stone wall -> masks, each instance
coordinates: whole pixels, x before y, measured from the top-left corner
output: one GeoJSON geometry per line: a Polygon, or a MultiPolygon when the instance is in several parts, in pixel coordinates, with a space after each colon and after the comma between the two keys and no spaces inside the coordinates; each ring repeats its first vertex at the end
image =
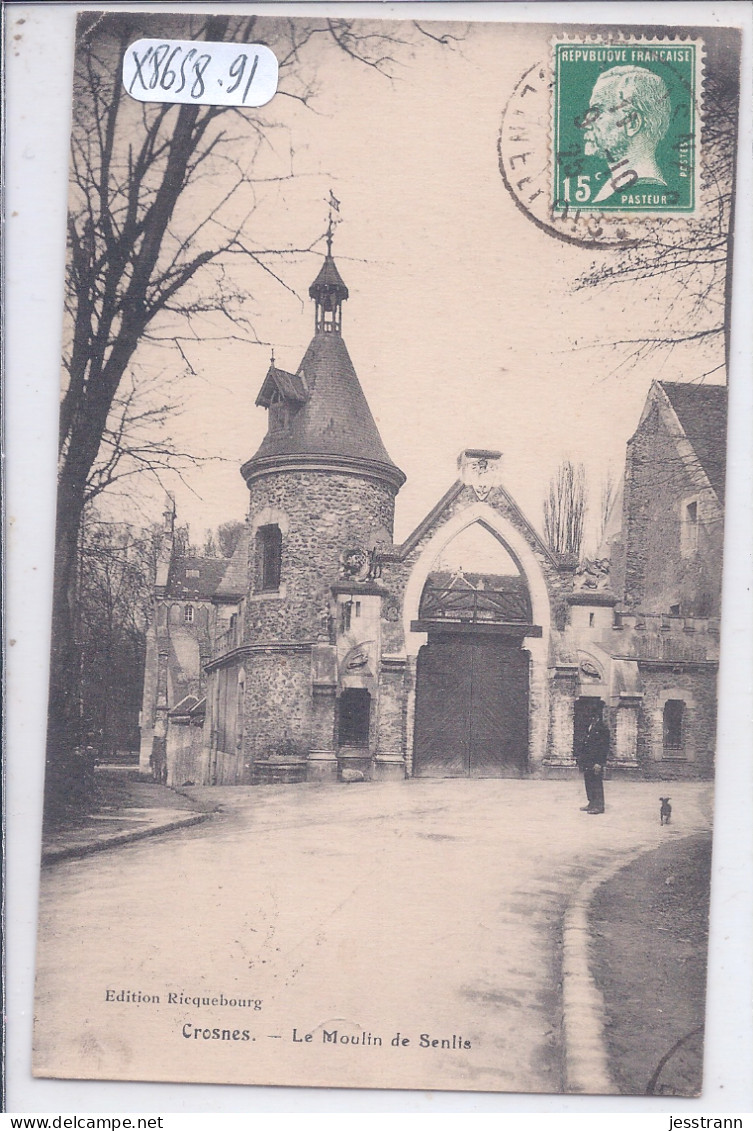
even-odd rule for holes
{"type": "Polygon", "coordinates": [[[670,433],[658,406],[655,404],[628,445],[627,454],[622,535],[620,544],[616,547],[615,580],[624,584],[625,605],[648,612],[667,612],[678,604],[683,615],[718,617],[720,606],[723,532],[723,513],[713,490],[708,486],[699,467],[683,458],[677,441],[670,433]],[[685,518],[687,504],[696,502],[698,521],[695,529],[691,529],[685,518]]]}
{"type": "Polygon", "coordinates": [[[578,694],[578,683],[577,666],[573,665],[567,667],[563,666],[553,670],[550,693],[551,705],[551,715],[547,757],[545,761],[547,765],[558,769],[572,771],[575,764],[573,744],[574,728],[574,701],[578,694]]]}
{"type": "Polygon", "coordinates": [[[182,719],[171,719],[168,730],[166,751],[167,761],[167,784],[172,787],[179,787],[189,784],[203,784],[203,718],[192,720],[182,719]]]}
{"type": "Polygon", "coordinates": [[[406,662],[400,661],[383,664],[381,674],[379,700],[378,734],[376,745],[377,759],[398,768],[401,776],[405,771],[406,733],[406,662]]]}
{"type": "Polygon", "coordinates": [[[249,486],[249,518],[251,526],[249,545],[249,588],[245,618],[244,643],[257,643],[261,641],[314,641],[322,632],[330,612],[331,586],[338,581],[341,553],[351,547],[371,548],[378,541],[391,540],[394,516],[394,491],[387,486],[372,480],[342,473],[300,470],[268,475],[252,481],[249,486]],[[256,591],[255,534],[259,527],[268,524],[279,525],[282,532],[282,553],[280,585],[278,592],[256,591]]]}
{"type": "Polygon", "coordinates": [[[716,666],[712,664],[671,668],[667,666],[650,666],[640,664],[644,694],[638,722],[638,760],[644,777],[665,780],[679,778],[713,778],[716,735],[716,703],[717,699],[716,666]],[[685,702],[682,750],[665,750],[663,728],[664,705],[667,699],[679,699],[685,702]]]}
{"type": "Polygon", "coordinates": [[[151,773],[151,759],[156,718],[158,670],[158,654],[156,629],[153,623],[148,626],[146,634],[146,645],[144,683],[140,721],[140,741],[139,772],[146,775],[151,773]]]}
{"type": "Polygon", "coordinates": [[[246,675],[245,692],[245,729],[243,747],[246,762],[251,763],[285,741],[292,742],[308,753],[311,746],[314,728],[310,649],[303,647],[296,650],[278,649],[246,655],[243,660],[246,675]]]}

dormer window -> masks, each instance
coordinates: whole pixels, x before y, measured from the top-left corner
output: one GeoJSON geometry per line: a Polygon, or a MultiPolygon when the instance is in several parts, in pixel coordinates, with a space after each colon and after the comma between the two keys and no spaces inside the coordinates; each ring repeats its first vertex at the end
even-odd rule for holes
{"type": "Polygon", "coordinates": [[[290,404],[279,392],[275,392],[270,400],[269,409],[269,432],[273,434],[287,431],[290,423],[290,404]]]}
{"type": "Polygon", "coordinates": [[[277,368],[273,361],[255,403],[268,410],[268,434],[273,435],[287,432],[297,412],[309,397],[305,381],[301,376],[277,368]]]}

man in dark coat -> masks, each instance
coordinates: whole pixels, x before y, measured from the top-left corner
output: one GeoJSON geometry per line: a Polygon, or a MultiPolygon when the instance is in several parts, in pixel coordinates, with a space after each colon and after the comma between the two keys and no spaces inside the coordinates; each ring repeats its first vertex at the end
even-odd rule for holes
{"type": "Polygon", "coordinates": [[[600,711],[590,723],[577,762],[583,775],[588,804],[581,809],[590,814],[602,814],[605,808],[603,782],[603,776],[609,752],[610,736],[608,728],[604,722],[600,711]]]}

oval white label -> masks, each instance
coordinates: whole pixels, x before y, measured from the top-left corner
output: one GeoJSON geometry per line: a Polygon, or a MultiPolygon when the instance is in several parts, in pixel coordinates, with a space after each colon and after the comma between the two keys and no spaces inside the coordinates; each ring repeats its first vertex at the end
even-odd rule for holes
{"type": "Polygon", "coordinates": [[[141,39],[128,46],[123,63],[123,81],[126,91],[135,99],[146,102],[163,102],[256,107],[268,103],[276,93],[278,81],[278,62],[272,50],[264,45],[221,42],[141,39]]]}

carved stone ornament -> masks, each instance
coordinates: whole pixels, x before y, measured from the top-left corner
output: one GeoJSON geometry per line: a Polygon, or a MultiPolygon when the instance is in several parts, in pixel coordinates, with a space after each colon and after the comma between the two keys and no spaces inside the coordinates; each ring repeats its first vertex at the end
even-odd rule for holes
{"type": "Polygon", "coordinates": [[[471,487],[479,500],[484,501],[499,482],[500,459],[501,453],[494,451],[471,449],[466,449],[461,454],[458,461],[461,481],[467,486],[471,487]]]}
{"type": "Polygon", "coordinates": [[[344,580],[353,581],[365,580],[369,573],[370,561],[368,552],[361,547],[352,547],[343,551],[340,555],[340,578],[344,580]]]}
{"type": "Polygon", "coordinates": [[[342,686],[364,686],[363,680],[373,681],[376,669],[376,646],[374,641],[364,641],[349,650],[341,659],[339,665],[339,681],[342,686]]]}
{"type": "Polygon", "coordinates": [[[574,589],[584,591],[600,591],[609,589],[610,581],[610,562],[608,558],[591,560],[586,559],[576,572],[574,580],[574,589]]]}
{"type": "Polygon", "coordinates": [[[579,665],[580,673],[590,679],[601,681],[602,679],[602,673],[595,663],[589,659],[582,659],[579,665]]]}

